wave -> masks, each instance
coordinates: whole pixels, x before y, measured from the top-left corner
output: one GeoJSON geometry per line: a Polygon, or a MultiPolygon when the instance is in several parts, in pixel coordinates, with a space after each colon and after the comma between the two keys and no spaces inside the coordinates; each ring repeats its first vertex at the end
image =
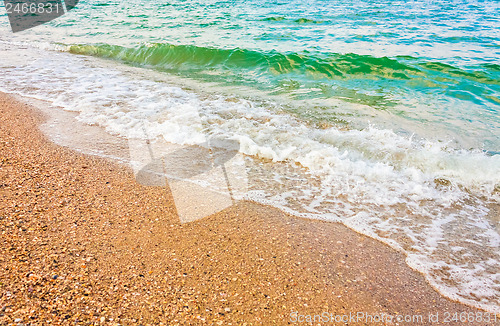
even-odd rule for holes
{"type": "MultiPolygon", "coordinates": [[[[312,19],[304,18],[297,18],[299,19],[291,20],[291,21],[295,23],[302,24],[317,24],[326,23],[323,21],[317,21],[312,19]]],[[[274,22],[277,21],[290,21],[290,20],[283,16],[270,16],[272,17],[267,17],[263,19],[260,20],[262,21],[274,22]]]]}
{"type": "Polygon", "coordinates": [[[267,17],[261,20],[264,21],[281,21],[286,20],[286,18],[282,16],[278,16],[274,17],[267,17]]]}
{"type": "MultiPolygon", "coordinates": [[[[29,57],[38,58],[20,66],[7,66],[0,78],[1,90],[49,101],[55,105],[75,112],[79,121],[104,128],[109,133],[131,139],[142,138],[146,127],[149,139],[162,139],[175,144],[191,145],[201,143],[207,134],[239,141],[241,152],[257,160],[249,160],[250,185],[249,198],[278,207],[300,216],[339,221],[351,228],[385,242],[407,254],[407,263],[424,274],[432,285],[448,297],[497,313],[500,288],[496,278],[500,265],[499,248],[500,238],[496,229],[498,218],[495,210],[500,199],[500,155],[490,152],[449,149],[446,144],[401,136],[392,130],[373,127],[361,129],[315,128],[275,109],[281,103],[263,102],[214,94],[198,94],[166,83],[154,81],[138,73],[121,71],[121,65],[99,66],[99,62],[65,53],[49,53],[40,50],[29,57]],[[274,163],[268,172],[256,172],[262,161],[274,163]]],[[[414,58],[391,59],[400,62],[414,58]]]]}
{"type": "Polygon", "coordinates": [[[148,43],[131,48],[116,45],[104,44],[90,45],[86,44],[69,46],[69,52],[73,53],[103,57],[141,64],[167,68],[185,65],[203,68],[222,66],[233,68],[257,68],[275,73],[282,74],[298,71],[305,73],[310,72],[329,78],[339,78],[357,74],[399,79],[407,79],[425,74],[429,71],[437,71],[449,74],[451,76],[462,76],[476,81],[500,85],[500,80],[497,73],[500,69],[497,64],[484,64],[480,66],[480,70],[469,72],[457,67],[438,62],[426,61],[410,56],[399,56],[394,58],[365,55],[350,53],[345,54],[333,53],[316,55],[305,53],[281,53],[277,51],[258,51],[238,48],[232,49],[221,49],[188,45],[175,45],[167,43],[148,43]]]}
{"type": "Polygon", "coordinates": [[[411,75],[420,73],[421,69],[404,64],[395,59],[384,57],[379,58],[367,55],[349,54],[332,54],[324,56],[316,56],[308,54],[290,53],[286,54],[275,51],[264,52],[237,48],[233,49],[220,49],[187,45],[177,45],[162,43],[151,43],[132,48],[106,44],[90,45],[73,45],[69,47],[69,52],[76,54],[82,54],[114,59],[141,65],[147,65],[167,69],[181,69],[185,67],[204,69],[218,67],[235,69],[252,69],[269,72],[273,74],[288,74],[293,72],[312,75],[317,78],[326,78],[330,79],[341,78],[356,75],[368,75],[382,78],[409,79],[411,75]]]}
{"type": "MultiPolygon", "coordinates": [[[[299,84],[291,90],[304,86],[306,87],[323,82],[330,84],[337,82],[352,83],[354,79],[366,82],[366,87],[373,87],[373,81],[396,82],[400,89],[415,89],[429,93],[436,91],[445,92],[452,97],[497,105],[499,101],[500,72],[497,64],[484,64],[467,70],[448,64],[408,56],[388,57],[379,57],[349,53],[344,54],[338,53],[283,53],[276,51],[260,51],[240,48],[222,49],[189,45],[175,45],[167,43],[147,43],[133,48],[107,44],[92,44],[72,45],[68,47],[70,53],[88,55],[106,58],[140,66],[147,66],[160,70],[177,73],[188,73],[192,76],[223,82],[256,84],[269,89],[286,91],[291,89],[282,86],[285,78],[299,84]],[[462,95],[464,90],[470,93],[466,96],[462,95]],[[239,78],[230,78],[235,75],[239,78]]],[[[329,92],[324,92],[322,96],[327,96],[329,92]]],[[[347,86],[352,89],[352,85],[347,86]]]]}

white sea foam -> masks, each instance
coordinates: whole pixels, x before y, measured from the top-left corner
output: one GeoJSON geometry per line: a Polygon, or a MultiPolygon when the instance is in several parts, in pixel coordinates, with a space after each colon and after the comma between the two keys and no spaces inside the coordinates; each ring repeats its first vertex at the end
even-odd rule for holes
{"type": "MultiPolygon", "coordinates": [[[[499,203],[500,155],[490,156],[478,151],[448,149],[446,144],[401,136],[392,131],[371,126],[362,130],[316,129],[292,116],[278,113],[279,104],[263,103],[246,99],[231,100],[221,95],[203,95],[168,84],[130,75],[117,68],[102,67],[85,57],[51,52],[39,48],[30,50],[32,60],[17,61],[4,56],[1,61],[0,90],[49,101],[55,105],[77,113],[77,119],[87,124],[100,126],[111,134],[129,138],[141,138],[146,129],[149,139],[163,139],[174,144],[199,144],[209,135],[222,136],[240,141],[240,152],[251,156],[290,164],[288,170],[268,173],[267,187],[255,182],[246,196],[251,199],[276,206],[298,215],[338,221],[358,231],[381,240],[406,253],[408,264],[423,273],[438,290],[451,298],[500,314],[500,265],[498,217],[491,214],[491,205],[499,203]],[[299,163],[303,168],[292,167],[292,163],[299,163]]],[[[0,57],[8,50],[0,47],[0,57]]]]}

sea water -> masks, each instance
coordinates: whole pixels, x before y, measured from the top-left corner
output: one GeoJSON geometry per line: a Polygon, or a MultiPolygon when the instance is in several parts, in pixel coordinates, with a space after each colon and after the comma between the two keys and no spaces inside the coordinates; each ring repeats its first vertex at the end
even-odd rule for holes
{"type": "Polygon", "coordinates": [[[12,35],[4,10],[0,15],[0,90],[50,102],[54,107],[73,112],[78,122],[101,127],[110,134],[129,139],[142,139],[146,125],[149,139],[181,145],[200,144],[209,135],[239,141],[239,152],[245,156],[249,185],[245,198],[269,204],[299,216],[340,222],[359,232],[374,237],[405,253],[408,265],[424,274],[430,284],[447,297],[500,314],[500,2],[495,0],[475,1],[445,0],[375,1],[321,0],[257,1],[111,1],[83,0],[75,9],[47,24],[12,35]]]}

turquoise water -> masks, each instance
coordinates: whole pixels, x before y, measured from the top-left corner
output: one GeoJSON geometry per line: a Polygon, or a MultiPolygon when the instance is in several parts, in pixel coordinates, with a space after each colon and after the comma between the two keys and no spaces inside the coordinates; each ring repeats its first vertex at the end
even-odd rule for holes
{"type": "Polygon", "coordinates": [[[205,135],[220,135],[240,141],[240,152],[251,158],[274,162],[272,177],[259,176],[267,187],[255,182],[246,197],[302,216],[337,221],[405,252],[410,266],[422,272],[436,289],[446,296],[496,313],[500,312],[500,154],[500,1],[481,1],[146,1],[109,2],[92,0],[80,2],[76,8],[53,22],[16,34],[9,33],[6,15],[0,17],[0,90],[45,100],[60,108],[76,112],[78,121],[101,127],[112,135],[137,139],[146,120],[150,136],[178,144],[198,144],[205,135]],[[276,168],[285,164],[287,172],[276,168]]]}

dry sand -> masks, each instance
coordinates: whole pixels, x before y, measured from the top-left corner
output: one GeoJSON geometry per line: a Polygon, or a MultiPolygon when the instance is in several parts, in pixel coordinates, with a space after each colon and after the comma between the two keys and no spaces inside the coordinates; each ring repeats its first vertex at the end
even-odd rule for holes
{"type": "MultiPolygon", "coordinates": [[[[449,312],[480,312],[444,298],[431,288],[421,275],[406,266],[403,255],[374,240],[358,234],[339,224],[295,218],[276,209],[249,202],[240,202],[224,211],[192,223],[180,224],[171,196],[165,188],[140,186],[128,168],[104,159],[82,155],[49,142],[36,126],[44,119],[36,110],[0,93],[0,325],[21,324],[29,325],[88,324],[125,325],[291,325],[291,312],[297,312],[301,315],[328,313],[340,315],[361,312],[368,314],[423,315],[423,322],[399,324],[432,325],[427,319],[429,314],[449,312]]],[[[367,323],[360,321],[348,325],[381,325],[390,323],[367,323]]]]}

